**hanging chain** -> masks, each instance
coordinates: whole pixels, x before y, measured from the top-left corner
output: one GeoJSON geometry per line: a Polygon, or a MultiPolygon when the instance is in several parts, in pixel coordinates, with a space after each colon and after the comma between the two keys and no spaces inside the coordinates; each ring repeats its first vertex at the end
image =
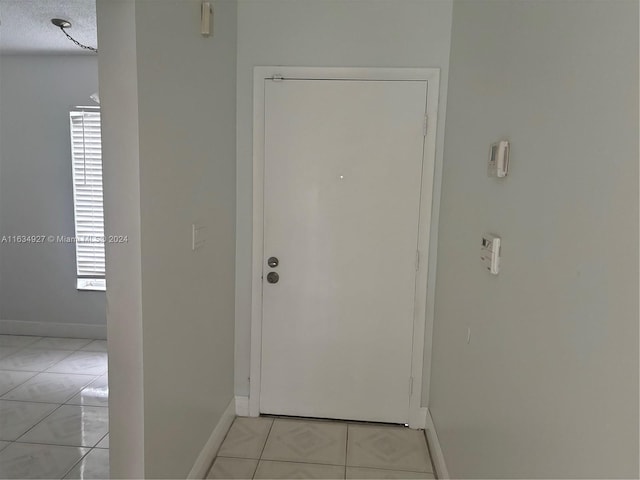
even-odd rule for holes
{"type": "Polygon", "coordinates": [[[59,27],[66,37],[75,44],[79,47],[97,53],[98,51],[96,48],[89,46],[84,45],[79,42],[69,35],[66,31],[64,27],[61,26],[59,27]]]}

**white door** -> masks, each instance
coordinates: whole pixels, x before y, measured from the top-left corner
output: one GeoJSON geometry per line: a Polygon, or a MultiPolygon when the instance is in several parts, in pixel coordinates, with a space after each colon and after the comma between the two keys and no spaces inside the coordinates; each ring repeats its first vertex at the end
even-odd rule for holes
{"type": "Polygon", "coordinates": [[[408,422],[418,234],[424,138],[423,130],[428,82],[424,81],[287,80],[265,82],[264,261],[260,409],[262,413],[403,423],[408,422]],[[267,275],[277,273],[278,283],[269,283],[267,275]],[[280,262],[273,268],[266,263],[271,256],[280,262]]]}

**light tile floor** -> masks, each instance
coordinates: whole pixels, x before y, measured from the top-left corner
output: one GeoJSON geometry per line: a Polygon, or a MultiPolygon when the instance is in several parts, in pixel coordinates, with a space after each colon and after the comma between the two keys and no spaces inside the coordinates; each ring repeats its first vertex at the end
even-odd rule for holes
{"type": "Polygon", "coordinates": [[[434,475],[423,431],[411,430],[403,427],[361,423],[264,417],[256,418],[237,417],[227,435],[210,470],[207,479],[304,479],[308,478],[337,479],[434,479],[434,475]]]}
{"type": "Polygon", "coordinates": [[[12,478],[83,479],[109,479],[108,395],[106,342],[100,340],[0,335],[0,479],[12,478]]]}

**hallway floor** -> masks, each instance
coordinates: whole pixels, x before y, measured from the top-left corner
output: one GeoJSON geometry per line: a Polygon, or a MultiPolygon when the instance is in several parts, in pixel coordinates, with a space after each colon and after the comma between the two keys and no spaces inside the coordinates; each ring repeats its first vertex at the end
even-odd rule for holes
{"type": "Polygon", "coordinates": [[[411,430],[403,427],[364,423],[265,417],[255,418],[237,417],[225,439],[212,466],[207,478],[220,479],[301,479],[306,478],[345,479],[434,479],[434,475],[423,431],[411,430]]]}
{"type": "Polygon", "coordinates": [[[109,478],[108,391],[106,342],[100,340],[0,335],[0,478],[43,478],[54,479],[71,478],[80,479],[109,478]]]}

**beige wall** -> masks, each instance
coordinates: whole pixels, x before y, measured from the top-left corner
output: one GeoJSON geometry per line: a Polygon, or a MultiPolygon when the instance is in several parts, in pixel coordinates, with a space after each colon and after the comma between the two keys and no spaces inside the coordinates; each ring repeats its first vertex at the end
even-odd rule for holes
{"type": "Polygon", "coordinates": [[[638,478],[638,2],[634,0],[598,1],[570,1],[456,0],[454,10],[440,226],[430,408],[452,477],[499,478],[638,478]],[[512,141],[511,173],[506,180],[487,178],[486,161],[490,143],[503,138],[512,141]],[[494,278],[482,269],[479,259],[480,237],[486,231],[503,237],[502,271],[494,278]],[[467,328],[471,328],[471,342],[467,344],[467,328]]]}
{"type": "MultiPolygon", "coordinates": [[[[138,418],[140,411],[129,413],[120,408],[111,428],[121,436],[133,427],[122,425],[126,420],[137,426],[135,450],[144,449],[144,475],[149,478],[185,478],[232,398],[233,394],[235,228],[235,183],[236,1],[226,0],[214,1],[214,35],[208,39],[200,36],[200,0],[135,0],[134,23],[107,23],[108,17],[98,18],[99,29],[132,32],[136,36],[126,46],[105,34],[100,36],[100,52],[135,48],[135,57],[127,58],[129,78],[123,80],[115,62],[101,67],[101,88],[112,88],[109,98],[103,98],[106,125],[112,126],[105,141],[105,163],[118,151],[118,123],[137,115],[138,151],[120,175],[112,170],[105,181],[108,213],[107,229],[120,227],[139,231],[139,237],[128,252],[128,265],[112,248],[110,275],[119,276],[123,286],[133,282],[134,297],[126,309],[117,302],[128,295],[122,288],[108,293],[110,331],[117,343],[109,350],[116,363],[119,348],[128,351],[141,346],[141,358],[135,357],[128,373],[120,363],[111,389],[118,400],[130,395],[144,406],[143,419],[138,418]],[[127,92],[136,83],[131,101],[138,111],[117,112],[117,85],[126,81],[127,92]],[[209,227],[207,244],[195,252],[191,251],[191,226],[194,222],[209,227]],[[143,383],[130,393],[124,391],[133,376],[143,383]],[[116,197],[126,194],[132,203],[130,212],[116,197]],[[124,338],[124,329],[134,331],[137,344],[124,338]],[[121,178],[126,172],[135,176],[133,180],[121,178]],[[131,220],[127,223],[115,218],[120,215],[131,220]],[[112,101],[111,119],[106,106],[112,101]]],[[[115,474],[136,478],[141,469],[131,454],[114,449],[115,474]]]]}

